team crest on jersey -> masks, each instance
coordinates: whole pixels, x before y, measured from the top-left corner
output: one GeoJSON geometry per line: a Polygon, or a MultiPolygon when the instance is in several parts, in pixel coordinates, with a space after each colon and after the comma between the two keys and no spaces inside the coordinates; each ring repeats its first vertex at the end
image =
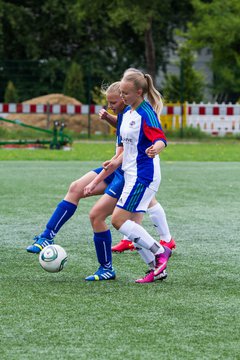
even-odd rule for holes
{"type": "Polygon", "coordinates": [[[133,127],[135,125],[135,121],[133,119],[129,124],[130,127],[133,127]]]}

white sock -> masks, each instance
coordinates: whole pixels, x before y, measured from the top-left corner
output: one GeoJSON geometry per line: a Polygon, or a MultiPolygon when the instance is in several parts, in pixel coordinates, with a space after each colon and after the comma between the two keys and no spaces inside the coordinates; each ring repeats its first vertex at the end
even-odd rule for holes
{"type": "Polygon", "coordinates": [[[155,240],[151,237],[149,233],[140,225],[131,220],[126,220],[119,229],[120,232],[124,235],[125,235],[131,240],[135,243],[139,245],[139,246],[149,250],[155,255],[164,252],[164,248],[155,240]]]}
{"type": "Polygon", "coordinates": [[[155,257],[153,253],[151,251],[144,248],[142,248],[137,245],[136,244],[136,249],[145,263],[148,265],[150,269],[154,269],[156,264],[155,261],[155,257]]]}
{"type": "Polygon", "coordinates": [[[148,208],[147,212],[153,224],[156,228],[161,240],[163,240],[167,242],[170,242],[172,237],[171,236],[168,225],[165,212],[163,208],[160,204],[161,203],[157,203],[157,204],[150,208],[148,208]]]}

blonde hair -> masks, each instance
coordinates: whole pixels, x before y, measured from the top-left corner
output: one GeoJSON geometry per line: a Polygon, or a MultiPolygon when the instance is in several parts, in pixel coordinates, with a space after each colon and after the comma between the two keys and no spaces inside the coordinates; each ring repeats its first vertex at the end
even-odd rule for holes
{"type": "Polygon", "coordinates": [[[125,71],[121,80],[133,82],[134,85],[136,89],[140,89],[140,87],[143,91],[143,96],[146,95],[148,100],[159,117],[160,117],[161,112],[163,107],[163,102],[161,94],[160,94],[154,86],[153,81],[151,75],[147,74],[145,74],[141,71],[137,69],[133,68],[130,68],[125,71]]]}
{"type": "Polygon", "coordinates": [[[118,81],[111,84],[112,85],[102,84],[101,89],[102,94],[104,94],[106,96],[111,93],[115,93],[120,95],[120,81],[118,81]]]}

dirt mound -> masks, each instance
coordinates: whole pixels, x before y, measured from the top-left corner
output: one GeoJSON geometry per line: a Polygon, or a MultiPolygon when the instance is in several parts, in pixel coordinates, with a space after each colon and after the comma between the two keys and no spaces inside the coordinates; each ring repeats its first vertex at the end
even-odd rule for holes
{"type": "Polygon", "coordinates": [[[81,102],[80,102],[74,98],[67,96],[66,96],[63,94],[48,94],[50,95],[46,95],[31,99],[27,101],[23,102],[23,104],[59,104],[63,105],[70,104],[77,105],[81,105],[81,102]]]}
{"type": "MultiPolygon", "coordinates": [[[[10,120],[15,120],[17,119],[24,123],[28,125],[44,128],[52,128],[53,122],[57,120],[61,122],[64,122],[66,127],[71,130],[78,133],[88,133],[88,121],[89,123],[88,115],[76,115],[60,114],[56,115],[38,114],[9,114],[6,118],[10,120]]],[[[69,104],[76,105],[81,105],[81,102],[80,102],[74,98],[60,94],[50,94],[28,100],[22,103],[25,104],[49,104],[51,105],[56,104],[65,105],[69,104]]],[[[105,134],[109,133],[110,129],[108,125],[104,121],[100,121],[97,115],[91,115],[91,133],[93,134],[99,132],[105,134]]],[[[6,123],[2,123],[3,126],[9,127],[16,126],[15,124],[6,123]]]]}

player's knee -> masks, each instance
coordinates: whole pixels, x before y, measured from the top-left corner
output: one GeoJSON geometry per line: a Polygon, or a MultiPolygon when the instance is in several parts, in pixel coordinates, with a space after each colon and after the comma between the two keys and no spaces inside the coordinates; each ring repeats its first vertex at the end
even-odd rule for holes
{"type": "Polygon", "coordinates": [[[95,223],[97,218],[97,214],[95,210],[96,209],[92,209],[89,214],[89,218],[92,225],[94,225],[94,223],[95,223]]]}
{"type": "Polygon", "coordinates": [[[121,226],[122,225],[120,220],[117,216],[113,214],[111,221],[113,226],[114,226],[118,231],[121,226]]]}
{"type": "Polygon", "coordinates": [[[70,185],[68,191],[68,195],[73,196],[78,200],[84,197],[83,194],[83,189],[80,188],[78,183],[77,181],[73,181],[70,185]]]}
{"type": "Polygon", "coordinates": [[[76,185],[77,187],[76,181],[73,181],[70,185],[68,191],[70,193],[74,192],[75,190],[76,192],[76,185]]]}

